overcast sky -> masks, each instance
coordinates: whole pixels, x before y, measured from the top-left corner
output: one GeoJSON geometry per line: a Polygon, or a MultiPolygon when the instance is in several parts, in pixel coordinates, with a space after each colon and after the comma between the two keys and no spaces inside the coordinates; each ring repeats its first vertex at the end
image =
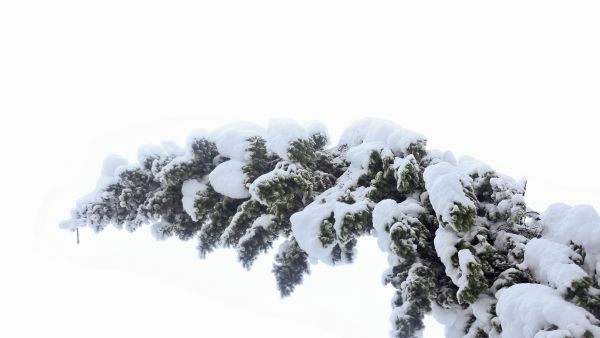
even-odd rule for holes
{"type": "MultiPolygon", "coordinates": [[[[480,1],[224,1],[201,3],[197,1],[9,1],[0,2],[0,83],[2,203],[4,233],[0,238],[0,304],[2,337],[315,337],[387,337],[392,290],[379,283],[387,260],[369,237],[361,241],[356,264],[341,267],[313,266],[312,273],[288,300],[279,299],[271,269],[272,253],[260,257],[251,273],[243,269],[231,251],[217,251],[205,260],[198,260],[194,240],[156,242],[145,227],[132,234],[110,228],[96,236],[89,228],[81,231],[81,245],[75,245],[75,234],[57,229],[77,199],[93,189],[104,157],[115,152],[134,161],[138,146],[172,140],[181,144],[192,129],[212,129],[238,120],[264,124],[273,117],[292,117],[301,122],[318,118],[327,125],[334,140],[349,123],[363,117],[384,117],[428,136],[430,148],[452,150],[457,156],[472,155],[514,178],[528,177],[527,203],[538,211],[555,202],[600,205],[598,116],[600,112],[600,2],[504,1],[491,3],[480,1]]],[[[441,337],[440,329],[431,323],[425,338],[441,337]]]]}

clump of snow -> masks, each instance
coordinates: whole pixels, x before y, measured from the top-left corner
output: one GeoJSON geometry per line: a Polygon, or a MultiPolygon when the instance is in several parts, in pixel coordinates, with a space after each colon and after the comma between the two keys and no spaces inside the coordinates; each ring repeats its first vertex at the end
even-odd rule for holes
{"type": "Polygon", "coordinates": [[[396,154],[404,154],[411,144],[423,144],[427,141],[423,135],[403,128],[391,121],[379,119],[362,119],[352,124],[344,130],[340,138],[339,145],[357,146],[362,143],[376,143],[388,147],[396,154]]]}
{"type": "Polygon", "coordinates": [[[584,270],[591,276],[595,275],[596,280],[600,282],[600,217],[592,206],[584,205],[580,205],[572,207],[564,204],[555,204],[550,206],[547,210],[540,215],[543,227],[542,233],[542,237],[562,244],[569,245],[571,241],[578,245],[582,245],[585,250],[586,254],[583,266],[584,270]]]}
{"type": "Polygon", "coordinates": [[[573,282],[588,277],[587,273],[579,266],[574,263],[573,259],[581,259],[582,257],[567,246],[562,244],[545,239],[534,238],[527,243],[524,253],[524,262],[518,267],[522,269],[528,269],[538,281],[555,288],[560,292],[564,294],[573,282]]]}
{"type": "Polygon", "coordinates": [[[113,154],[106,157],[103,161],[101,173],[96,185],[96,191],[103,189],[106,185],[112,182],[117,175],[118,171],[122,168],[128,165],[128,160],[118,155],[113,154]]]}
{"type": "Polygon", "coordinates": [[[198,193],[207,190],[207,178],[205,177],[201,180],[192,179],[184,181],[181,189],[183,197],[182,198],[182,204],[185,211],[192,219],[192,220],[197,221],[197,217],[194,205],[195,200],[198,193]]]}
{"type": "Polygon", "coordinates": [[[374,230],[374,234],[377,238],[378,245],[381,250],[385,252],[390,252],[390,246],[391,240],[389,236],[389,228],[394,221],[404,218],[411,217],[416,218],[426,211],[416,200],[410,198],[400,203],[390,199],[383,200],[376,204],[372,214],[372,219],[374,230]]]}
{"type": "Polygon", "coordinates": [[[457,230],[451,215],[457,208],[457,204],[469,209],[476,209],[475,205],[473,201],[465,195],[464,188],[472,185],[472,179],[457,167],[446,162],[442,162],[428,166],[425,170],[423,176],[425,181],[426,189],[429,194],[429,198],[434,210],[443,223],[448,224],[453,228],[457,230]]]}
{"type": "Polygon", "coordinates": [[[366,199],[361,199],[353,203],[348,203],[336,201],[332,203],[333,207],[334,219],[335,221],[333,225],[335,230],[337,234],[340,234],[342,230],[341,228],[343,224],[344,216],[351,214],[357,214],[363,211],[368,210],[372,203],[366,199]]]}
{"type": "Polygon", "coordinates": [[[454,264],[452,258],[457,252],[456,245],[459,240],[459,238],[454,231],[440,226],[436,231],[434,239],[434,246],[437,254],[445,268],[446,275],[450,277],[452,281],[455,285],[460,286],[461,284],[460,280],[461,272],[454,264]]]}
{"type": "Polygon", "coordinates": [[[373,211],[372,217],[374,230],[374,234],[377,238],[378,245],[381,250],[389,253],[391,240],[389,236],[389,227],[395,219],[401,218],[402,214],[397,202],[391,199],[386,199],[377,203],[373,211]]]}
{"type": "Polygon", "coordinates": [[[144,145],[139,148],[138,147],[137,156],[138,162],[140,165],[144,163],[147,159],[152,158],[160,158],[165,157],[166,153],[165,149],[163,147],[156,145],[144,145]]]}
{"type": "Polygon", "coordinates": [[[184,149],[174,142],[170,141],[164,141],[160,143],[164,151],[164,154],[174,156],[180,156],[184,154],[184,149]]]}
{"type": "Polygon", "coordinates": [[[458,165],[458,160],[457,162],[455,155],[451,151],[447,150],[448,151],[443,151],[435,149],[429,149],[424,159],[427,164],[431,165],[436,164],[442,162],[446,162],[452,165],[458,165]]]}
{"type": "Polygon", "coordinates": [[[516,181],[512,178],[506,175],[498,174],[498,177],[494,177],[490,179],[490,184],[492,188],[495,192],[493,195],[494,200],[499,201],[505,199],[511,199],[511,203],[524,203],[524,198],[526,182],[524,178],[518,181],[516,181]]]}
{"type": "Polygon", "coordinates": [[[449,338],[461,338],[465,336],[464,330],[472,314],[471,307],[466,309],[456,308],[451,308],[449,309],[441,307],[434,302],[431,303],[432,310],[432,314],[436,321],[440,323],[444,326],[444,337],[449,338]]]}
{"type": "Polygon", "coordinates": [[[138,148],[137,156],[138,162],[141,166],[148,158],[165,158],[170,156],[175,157],[184,155],[185,151],[180,146],[173,142],[169,141],[165,141],[158,145],[144,145],[138,148]]]}
{"type": "Polygon", "coordinates": [[[502,336],[514,338],[548,337],[549,332],[543,330],[554,325],[559,329],[569,333],[567,336],[576,337],[581,337],[588,331],[595,337],[600,337],[600,329],[598,321],[587,311],[564,300],[558,291],[550,287],[538,284],[523,283],[514,285],[506,289],[502,289],[496,293],[498,299],[496,310],[502,326],[502,336]]]}
{"type": "Polygon", "coordinates": [[[234,160],[243,161],[247,161],[248,159],[247,149],[249,145],[247,140],[252,137],[259,136],[263,137],[265,134],[265,129],[257,125],[250,123],[237,123],[228,125],[217,130],[211,134],[211,138],[214,140],[220,154],[234,160]]]}
{"type": "Polygon", "coordinates": [[[384,144],[379,142],[367,142],[351,148],[346,152],[346,160],[349,161],[352,167],[360,169],[367,169],[370,162],[371,153],[376,152],[380,153],[384,148],[384,144]]]}
{"type": "Polygon", "coordinates": [[[478,330],[482,328],[485,332],[490,332],[490,338],[500,338],[492,324],[499,324],[499,320],[492,315],[491,311],[496,302],[496,298],[483,294],[469,307],[472,311],[475,318],[475,322],[471,326],[469,333],[466,337],[477,337],[479,333],[478,330]]]}
{"type": "Polygon", "coordinates": [[[246,163],[235,160],[229,160],[218,165],[209,175],[209,180],[211,185],[215,191],[225,196],[236,199],[241,199],[250,197],[250,194],[245,184],[246,178],[243,169],[246,163]]]}
{"type": "Polygon", "coordinates": [[[375,120],[366,118],[360,120],[353,123],[344,130],[340,138],[339,143],[340,145],[345,144],[349,146],[355,146],[361,144],[365,139],[370,127],[375,120]]]}
{"type": "Polygon", "coordinates": [[[267,150],[275,153],[280,157],[286,160],[289,160],[288,154],[288,150],[291,143],[299,139],[306,139],[309,137],[307,130],[293,120],[281,119],[276,119],[269,122],[266,134],[266,144],[267,150]]]}
{"type": "Polygon", "coordinates": [[[313,135],[320,134],[324,136],[329,140],[330,139],[328,131],[325,125],[322,123],[318,121],[309,121],[304,124],[304,128],[306,131],[308,135],[313,135]]]}
{"type": "Polygon", "coordinates": [[[494,173],[494,170],[488,165],[472,157],[468,156],[462,156],[458,161],[458,167],[462,169],[466,174],[471,175],[476,174],[481,177],[490,172],[494,173]]]}
{"type": "MultiPolygon", "coordinates": [[[[293,214],[290,219],[292,232],[299,246],[308,254],[310,259],[314,262],[321,261],[329,264],[333,263],[330,256],[335,244],[343,244],[336,240],[332,243],[324,245],[319,238],[323,221],[329,219],[332,215],[334,220],[333,227],[338,239],[342,231],[342,227],[345,216],[349,214],[357,214],[372,207],[371,202],[365,198],[358,198],[356,203],[347,203],[340,201],[346,192],[338,187],[333,187],[321,194],[311,203],[302,210],[293,214]]],[[[364,194],[364,189],[358,189],[353,195],[353,198],[364,194]]]]}
{"type": "Polygon", "coordinates": [[[457,285],[459,287],[458,294],[460,294],[463,289],[468,286],[468,278],[467,280],[468,272],[468,265],[471,263],[477,263],[475,258],[469,249],[463,249],[458,252],[458,258],[459,262],[460,274],[457,285]]]}
{"type": "Polygon", "coordinates": [[[205,130],[201,129],[197,129],[195,130],[194,130],[189,133],[188,134],[186,138],[186,148],[189,149],[189,146],[197,140],[202,139],[204,138],[209,139],[211,138],[210,133],[209,133],[205,130]]]}
{"type": "Polygon", "coordinates": [[[332,205],[325,203],[317,203],[313,202],[307,206],[304,210],[293,214],[290,219],[292,226],[292,232],[299,246],[308,254],[312,261],[322,260],[326,262],[335,243],[327,245],[323,245],[319,238],[320,230],[323,220],[329,218],[332,212],[332,205]]]}

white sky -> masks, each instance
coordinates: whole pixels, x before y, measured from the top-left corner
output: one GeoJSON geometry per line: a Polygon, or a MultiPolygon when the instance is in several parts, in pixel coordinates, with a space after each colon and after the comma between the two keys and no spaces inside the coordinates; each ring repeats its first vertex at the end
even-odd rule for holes
{"type": "MultiPolygon", "coordinates": [[[[428,136],[430,148],[450,149],[457,155],[473,155],[514,178],[528,177],[528,205],[541,211],[552,202],[600,205],[598,114],[600,110],[600,3],[596,1],[456,1],[215,1],[7,1],[0,2],[0,83],[2,204],[4,233],[0,238],[0,336],[7,337],[283,337],[387,337],[392,290],[378,282],[387,262],[371,239],[363,239],[356,264],[342,267],[313,266],[313,272],[290,298],[280,301],[271,272],[272,254],[262,256],[250,273],[241,268],[231,251],[218,251],[203,261],[196,257],[195,242],[156,242],[145,228],[132,235],[110,229],[97,236],[86,228],[77,247],[74,234],[57,229],[75,201],[93,188],[104,156],[114,152],[134,160],[138,146],[170,139],[181,143],[192,129],[212,129],[240,119],[264,124],[272,117],[291,117],[301,121],[317,119],[325,123],[335,138],[348,123],[366,116],[388,118],[428,136]]],[[[442,337],[441,329],[431,324],[425,338],[442,337]]]]}

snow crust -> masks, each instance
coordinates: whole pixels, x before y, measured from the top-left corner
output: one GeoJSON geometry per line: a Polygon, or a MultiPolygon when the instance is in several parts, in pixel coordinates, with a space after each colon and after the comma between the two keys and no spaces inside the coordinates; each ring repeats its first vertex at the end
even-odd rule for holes
{"type": "Polygon", "coordinates": [[[581,259],[582,257],[567,246],[562,244],[545,239],[540,239],[534,238],[528,242],[525,248],[524,263],[518,267],[529,270],[537,280],[556,289],[561,293],[564,294],[574,281],[578,281],[588,276],[586,272],[579,266],[573,262],[573,259],[581,259]]]}
{"type": "Polygon", "coordinates": [[[477,328],[483,328],[486,332],[490,332],[489,337],[492,338],[499,338],[502,336],[498,334],[492,326],[492,323],[497,323],[498,319],[493,316],[490,312],[491,308],[496,304],[496,299],[488,295],[482,294],[477,301],[470,305],[470,309],[472,313],[475,318],[475,322],[472,324],[471,328],[468,333],[465,337],[470,338],[475,338],[479,337],[477,328]]]}
{"type": "Polygon", "coordinates": [[[440,219],[445,223],[450,225],[456,230],[451,214],[453,211],[457,210],[457,204],[461,205],[467,208],[475,209],[475,203],[465,195],[464,188],[472,184],[472,179],[457,167],[446,162],[441,162],[436,164],[428,166],[425,170],[423,175],[425,182],[426,188],[429,194],[429,198],[434,210],[440,219]]]}
{"type": "Polygon", "coordinates": [[[334,212],[335,206],[330,203],[311,203],[302,211],[293,214],[290,219],[292,226],[292,232],[298,244],[309,256],[313,262],[320,260],[328,262],[328,258],[333,248],[335,243],[327,245],[323,245],[319,238],[321,223],[326,219],[334,212]]]}
{"type": "MultiPolygon", "coordinates": [[[[319,237],[321,230],[321,224],[326,220],[333,216],[333,227],[338,237],[341,233],[344,216],[348,214],[356,214],[372,207],[372,203],[365,198],[357,199],[357,202],[351,204],[340,201],[345,192],[334,187],[326,191],[318,197],[301,211],[293,214],[290,219],[291,223],[292,232],[297,241],[299,246],[308,254],[310,259],[314,262],[319,261],[329,264],[333,263],[330,258],[331,253],[336,244],[345,244],[336,241],[324,246],[319,237]]],[[[361,195],[365,190],[359,189],[357,195],[361,195]]]]}
{"type": "Polygon", "coordinates": [[[207,177],[201,180],[192,179],[184,181],[181,191],[183,196],[182,199],[182,204],[185,211],[192,219],[192,220],[197,221],[197,217],[194,205],[195,200],[198,193],[207,190],[207,177]]]}
{"type": "Polygon", "coordinates": [[[468,156],[462,156],[458,161],[457,166],[462,169],[464,173],[469,175],[476,174],[481,177],[490,172],[494,172],[494,170],[488,165],[472,157],[468,156]]]}
{"type": "Polygon", "coordinates": [[[385,144],[378,142],[367,142],[353,147],[348,150],[346,154],[346,160],[350,162],[351,167],[359,169],[367,169],[370,161],[371,154],[374,152],[381,152],[385,148],[385,144]]]}
{"type": "Polygon", "coordinates": [[[411,144],[423,144],[427,141],[423,135],[403,128],[392,121],[380,119],[370,119],[362,119],[352,124],[344,130],[340,138],[339,145],[356,146],[363,143],[365,144],[372,143],[381,145],[390,148],[394,154],[400,155],[406,153],[406,151],[411,144]]]}
{"type": "Polygon", "coordinates": [[[309,136],[313,135],[320,134],[327,137],[328,141],[330,138],[330,136],[328,131],[325,125],[319,121],[316,121],[312,120],[314,121],[309,121],[304,124],[304,127],[306,131],[309,136]]]}
{"type": "Polygon", "coordinates": [[[430,165],[442,162],[446,162],[452,165],[456,165],[459,163],[458,162],[455,156],[452,151],[446,150],[448,151],[443,151],[435,149],[429,149],[425,158],[430,164],[430,165]]]}
{"type": "Polygon", "coordinates": [[[470,250],[466,249],[461,249],[463,250],[458,251],[458,255],[460,274],[456,285],[459,287],[459,293],[467,286],[468,282],[467,278],[468,272],[468,263],[477,263],[473,255],[470,250]]]}
{"type": "Polygon", "coordinates": [[[434,245],[437,255],[444,266],[446,275],[449,276],[454,284],[460,287],[461,283],[460,279],[461,273],[460,269],[454,266],[452,258],[457,252],[456,245],[458,243],[459,239],[455,232],[447,228],[439,227],[436,231],[434,239],[434,245]]]}
{"type": "Polygon", "coordinates": [[[449,309],[443,308],[434,302],[431,303],[433,318],[444,326],[444,337],[449,338],[461,338],[465,336],[464,330],[472,312],[467,309],[455,308],[449,309]]]}
{"type": "Polygon", "coordinates": [[[114,181],[114,179],[117,175],[120,169],[128,165],[128,160],[118,155],[112,154],[104,158],[102,166],[101,173],[96,185],[95,191],[99,191],[104,188],[109,184],[114,181]]]}
{"type": "Polygon", "coordinates": [[[572,207],[565,204],[554,204],[549,207],[540,216],[543,225],[542,236],[547,239],[568,245],[570,241],[583,246],[586,252],[586,256],[583,266],[584,270],[591,276],[595,276],[596,281],[600,281],[600,217],[593,207],[586,205],[579,205],[572,207]]]}
{"type": "Polygon", "coordinates": [[[286,160],[289,160],[288,154],[288,150],[291,143],[299,139],[307,139],[309,135],[306,129],[296,122],[292,120],[284,119],[274,119],[269,122],[266,134],[266,144],[267,150],[275,153],[280,157],[286,160]]]}
{"type": "Polygon", "coordinates": [[[594,337],[600,337],[600,328],[590,313],[564,300],[558,291],[550,287],[538,284],[530,284],[524,283],[514,285],[497,293],[498,300],[496,310],[502,326],[502,336],[512,338],[551,337],[550,332],[544,332],[543,329],[555,325],[564,332],[568,332],[569,336],[580,337],[587,331],[591,332],[594,337]]]}
{"type": "Polygon", "coordinates": [[[242,161],[246,161],[250,158],[247,153],[247,149],[249,145],[248,139],[257,136],[264,137],[266,132],[265,129],[255,124],[249,123],[234,123],[223,127],[213,132],[210,136],[214,141],[220,154],[233,160],[242,161]]]}
{"type": "Polygon", "coordinates": [[[137,154],[138,163],[140,164],[144,163],[147,159],[152,158],[165,158],[169,156],[175,157],[184,155],[185,151],[180,146],[173,142],[168,141],[164,141],[159,145],[146,145],[142,146],[138,149],[137,154]]]}
{"type": "Polygon", "coordinates": [[[220,164],[210,173],[208,177],[211,185],[215,191],[225,196],[236,199],[241,199],[250,197],[250,194],[245,184],[246,177],[243,171],[245,163],[237,160],[229,160],[220,164]]]}

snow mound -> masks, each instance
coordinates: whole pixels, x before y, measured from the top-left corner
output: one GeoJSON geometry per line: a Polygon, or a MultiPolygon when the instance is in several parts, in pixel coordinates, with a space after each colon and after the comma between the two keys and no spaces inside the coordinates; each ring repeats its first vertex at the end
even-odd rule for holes
{"type": "Polygon", "coordinates": [[[534,276],[538,280],[556,289],[563,294],[567,291],[567,288],[571,287],[572,283],[582,279],[588,277],[587,273],[580,267],[573,262],[573,259],[581,259],[582,257],[567,246],[562,244],[545,239],[540,239],[534,238],[527,243],[524,253],[524,263],[519,266],[523,269],[527,268],[534,276]]]}
{"type": "Polygon", "coordinates": [[[590,276],[595,276],[596,281],[600,281],[600,217],[593,207],[586,205],[580,205],[572,207],[565,204],[554,204],[549,207],[540,216],[543,226],[543,230],[542,237],[568,246],[571,241],[584,247],[586,254],[583,267],[590,276]]]}
{"type": "Polygon", "coordinates": [[[217,130],[211,134],[211,138],[214,139],[215,143],[220,154],[233,160],[244,161],[248,160],[247,149],[249,145],[248,139],[257,136],[263,137],[265,134],[265,129],[257,125],[250,123],[236,123],[228,125],[217,130]]]}
{"type": "Polygon", "coordinates": [[[243,172],[244,162],[233,160],[229,160],[218,165],[209,175],[209,180],[211,185],[215,191],[225,196],[236,199],[241,199],[250,197],[250,194],[245,185],[246,176],[243,172]]]}
{"type": "Polygon", "coordinates": [[[461,230],[454,221],[453,217],[453,213],[459,211],[459,206],[475,211],[476,206],[472,200],[466,196],[465,189],[471,186],[473,180],[457,167],[446,162],[440,162],[426,168],[423,175],[425,181],[426,189],[429,194],[429,198],[434,210],[438,217],[444,224],[448,224],[457,231],[461,230]]]}
{"type": "Polygon", "coordinates": [[[191,179],[183,182],[182,189],[182,204],[185,211],[192,219],[192,220],[197,221],[197,217],[194,205],[195,200],[198,193],[207,190],[207,181],[206,177],[202,180],[191,179]]]}
{"type": "Polygon", "coordinates": [[[306,129],[293,120],[281,119],[277,119],[275,120],[271,120],[267,129],[266,136],[266,144],[267,150],[275,153],[280,157],[286,160],[289,160],[288,151],[290,144],[294,141],[301,139],[307,139],[309,135],[306,129]]]}
{"type": "Polygon", "coordinates": [[[397,155],[405,154],[408,149],[411,145],[425,144],[426,138],[420,134],[403,128],[394,122],[381,119],[362,119],[352,124],[344,130],[340,138],[339,145],[357,146],[362,143],[376,143],[388,147],[397,155]]]}
{"type": "Polygon", "coordinates": [[[591,333],[593,337],[600,337],[600,329],[597,322],[590,313],[564,300],[558,291],[544,285],[523,283],[512,286],[497,293],[498,299],[496,310],[502,326],[502,336],[511,338],[552,337],[547,335],[554,331],[547,332],[543,330],[553,325],[564,332],[569,332],[567,336],[582,337],[587,331],[591,333]]]}

